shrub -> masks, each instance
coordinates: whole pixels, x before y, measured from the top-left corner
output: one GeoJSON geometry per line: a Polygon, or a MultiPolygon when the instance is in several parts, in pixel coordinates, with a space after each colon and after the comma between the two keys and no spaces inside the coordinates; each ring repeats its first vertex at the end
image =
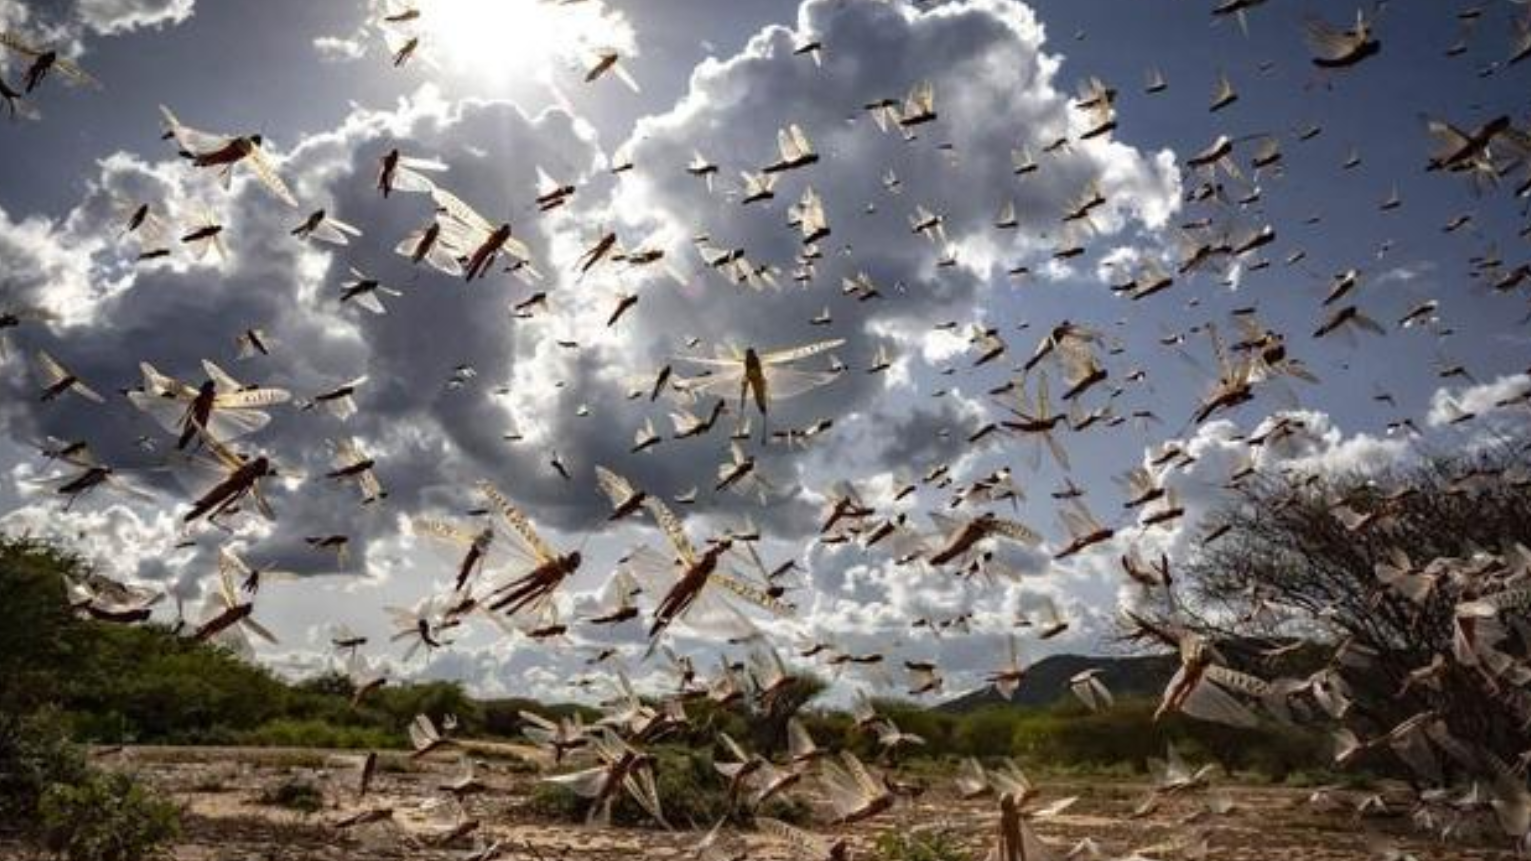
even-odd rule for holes
{"type": "MultiPolygon", "coordinates": [[[[710,757],[697,752],[665,748],[652,751],[656,755],[655,774],[658,792],[666,819],[673,825],[712,823],[728,814],[727,785],[712,767],[710,757]]],[[[541,783],[533,793],[532,802],[534,812],[562,821],[583,821],[591,803],[558,784],[541,783]]],[[[624,793],[613,805],[611,819],[613,824],[624,826],[653,824],[651,818],[624,793]]]]}
{"type": "Polygon", "coordinates": [[[46,709],[24,718],[0,710],[0,831],[28,839],[40,839],[50,849],[71,861],[133,861],[179,833],[176,807],[156,796],[128,775],[105,772],[89,767],[82,749],[67,738],[67,722],[55,711],[46,709]]]}
{"type": "MultiPolygon", "coordinates": [[[[1505,438],[1501,444],[1408,459],[1383,472],[1274,472],[1243,483],[1208,519],[1224,536],[1202,547],[1181,564],[1172,605],[1182,623],[1225,645],[1224,655],[1234,669],[1263,669],[1264,659],[1256,650],[1266,636],[1299,634],[1319,644],[1347,643],[1368,655],[1368,669],[1348,668],[1344,676],[1355,704],[1342,722],[1362,739],[1383,735],[1409,716],[1429,712],[1444,732],[1473,748],[1472,761],[1492,755],[1511,762],[1524,749],[1525,699],[1507,694],[1501,679],[1484,669],[1488,655],[1470,656],[1472,639],[1457,618],[1459,604],[1516,583],[1515,578],[1476,569],[1481,554],[1502,551],[1509,569],[1514,548],[1531,543],[1531,484],[1512,478],[1526,463],[1525,450],[1505,438]],[[1403,551],[1416,573],[1444,562],[1446,571],[1418,601],[1399,588],[1379,588],[1377,565],[1403,551]],[[1428,684],[1398,685],[1434,657],[1445,659],[1428,684]],[[1348,526],[1337,514],[1336,501],[1343,501],[1365,524],[1348,526]],[[1261,607],[1281,608],[1278,613],[1258,613],[1258,626],[1246,622],[1261,607]]],[[[1504,654],[1523,661],[1526,639],[1508,631],[1504,654]]],[[[1388,754],[1365,762],[1403,770],[1407,764],[1388,754]]],[[[1315,644],[1305,657],[1321,662],[1335,649],[1315,644]]],[[[1430,783],[1443,778],[1423,774],[1430,783]]]]}
{"type": "Polygon", "coordinates": [[[569,789],[559,784],[547,782],[539,782],[533,788],[528,801],[528,811],[536,816],[556,822],[581,822],[587,814],[589,803],[569,789]]]}
{"type": "MultiPolygon", "coordinates": [[[[651,751],[656,757],[656,784],[666,820],[675,827],[705,827],[726,817],[739,824],[748,820],[750,813],[737,804],[731,809],[727,795],[728,783],[714,768],[709,753],[671,747],[660,747],[651,751]]],[[[584,821],[591,803],[559,784],[542,782],[533,790],[529,804],[532,813],[557,821],[574,822],[584,821]]],[[[807,805],[795,800],[772,798],[758,814],[790,822],[804,822],[810,814],[807,805]]],[[[654,825],[652,819],[624,793],[612,808],[612,823],[619,826],[654,825]]]]}
{"type": "Polygon", "coordinates": [[[47,847],[70,861],[136,861],[179,834],[178,810],[175,806],[153,794],[127,774],[95,771],[78,783],[54,783],[44,791],[39,801],[39,820],[47,847]]]}
{"type": "Polygon", "coordinates": [[[710,755],[694,751],[668,749],[659,753],[655,766],[659,797],[666,806],[665,817],[676,825],[691,823],[703,825],[715,822],[729,814],[726,781],[715,769],[710,755]]]}
{"type": "Polygon", "coordinates": [[[1025,716],[1011,707],[984,708],[964,716],[953,734],[954,752],[982,758],[1006,756],[1012,754],[1012,742],[1016,726],[1025,716]]]}
{"type": "Polygon", "coordinates": [[[237,742],[245,746],[260,746],[339,749],[365,749],[394,748],[403,746],[403,736],[373,727],[339,725],[315,719],[279,718],[265,723],[256,728],[236,734],[237,742]]]}
{"type": "Polygon", "coordinates": [[[292,778],[266,789],[260,797],[260,802],[267,805],[285,808],[307,814],[318,812],[324,805],[324,795],[321,789],[312,782],[302,778],[292,778]]]}
{"type": "Polygon", "coordinates": [[[49,786],[54,783],[72,784],[83,780],[89,772],[82,751],[67,738],[63,724],[54,712],[45,711],[25,718],[0,712],[0,831],[23,832],[36,824],[39,801],[49,786]]]}
{"type": "Polygon", "coordinates": [[[886,861],[972,861],[974,855],[962,845],[955,835],[945,830],[911,831],[893,830],[879,835],[874,844],[875,856],[886,861]]]}
{"type": "Polygon", "coordinates": [[[0,540],[0,709],[24,713],[55,700],[70,671],[79,665],[80,652],[75,623],[69,612],[64,573],[80,573],[75,559],[43,543],[27,538],[0,540]]]}
{"type": "MultiPolygon", "coordinates": [[[[900,753],[900,757],[927,755],[937,755],[941,752],[955,750],[954,740],[961,719],[956,715],[933,710],[927,710],[918,705],[902,701],[878,702],[879,713],[894,721],[902,731],[920,736],[926,744],[912,749],[906,749],[900,753]]],[[[875,739],[875,735],[861,734],[865,738],[875,739]]]]}
{"type": "Polygon", "coordinates": [[[1112,709],[1098,713],[1055,711],[1033,717],[1016,727],[1014,742],[1017,748],[1043,761],[1069,765],[1090,765],[1101,766],[1124,762],[1140,765],[1149,757],[1162,757],[1168,740],[1184,743],[1184,727],[1179,720],[1156,723],[1152,720],[1153,704],[1143,700],[1120,701],[1112,709]]]}

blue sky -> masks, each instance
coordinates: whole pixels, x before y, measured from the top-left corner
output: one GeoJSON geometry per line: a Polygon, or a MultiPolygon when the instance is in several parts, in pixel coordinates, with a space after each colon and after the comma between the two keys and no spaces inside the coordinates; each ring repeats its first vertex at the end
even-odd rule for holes
{"type": "MultiPolygon", "coordinates": [[[[1251,451],[1234,437],[1297,409],[1308,429],[1261,459],[1262,468],[1367,469],[1519,430],[1526,414],[1491,406],[1526,385],[1525,289],[1491,295],[1469,259],[1494,254],[1510,268],[1525,262],[1523,169],[1489,192],[1423,169],[1432,147],[1426,117],[1468,128],[1501,113],[1525,123],[1526,66],[1507,67],[1515,3],[1488,3],[1462,57],[1445,56],[1460,28],[1454,4],[1390,2],[1374,21],[1383,52],[1354,69],[1321,75],[1310,63],[1303,22],[1319,13],[1340,24],[1355,11],[1328,4],[1272,3],[1249,14],[1247,32],[1199,2],[957,0],[925,9],[874,0],[725,3],[696,0],[587,1],[578,12],[524,1],[521,19],[501,19],[505,43],[437,31],[436,56],[392,68],[370,3],[132,1],[42,4],[0,3],[0,23],[59,44],[106,85],[98,92],[47,82],[35,98],[42,120],[7,124],[0,170],[0,305],[47,304],[61,319],[19,331],[4,367],[2,524],[76,537],[115,574],[201,594],[221,543],[313,577],[260,598],[284,642],[261,657],[296,672],[325,664],[323,628],[336,617],[385,638],[382,609],[438,593],[453,554],[410,535],[409,517],[469,509],[474,479],[494,479],[564,546],[586,545],[589,562],[567,591],[564,613],[579,616],[630,547],[663,539],[640,523],[608,529],[591,470],[608,465],[660,494],[703,487],[687,516],[695,538],[748,517],[764,527],[768,560],[797,559],[807,571],[798,618],[765,623],[780,647],[811,638],[943,661],[955,690],[971,684],[1015,619],[1048,595],[1076,620],[1066,638],[1027,649],[1107,649],[1117,602],[1135,600],[1114,564],[1129,543],[1188,554],[1224,469],[1251,451]],[[344,425],[285,410],[252,443],[303,465],[311,480],[279,492],[277,521],[197,533],[173,554],[183,499],[137,440],[153,433],[128,403],[35,405],[27,351],[46,347],[106,393],[137,383],[139,360],[189,379],[202,357],[230,363],[231,336],[257,324],[284,342],[279,357],[230,369],[304,394],[364,373],[371,379],[358,416],[344,425]],[[751,449],[780,491],[768,502],[708,490],[728,447],[725,433],[632,456],[626,449],[644,419],[668,430],[667,405],[624,400],[628,385],[685,352],[688,335],[712,345],[785,346],[839,336],[848,373],[772,415],[784,426],[833,416],[835,431],[804,453],[751,449]],[[989,589],[894,562],[889,553],[815,545],[813,531],[834,482],[852,480],[872,499],[897,475],[946,462],[960,484],[1009,466],[1029,497],[1013,511],[1048,539],[1039,552],[999,548],[1024,575],[989,589]],[[1074,481],[1120,538],[1063,565],[1048,564],[1047,552],[1066,542],[1050,494],[1066,477],[1046,459],[1033,471],[1025,439],[968,447],[966,436],[1004,413],[987,395],[1063,319],[1096,329],[1111,382],[1083,399],[1089,408],[1155,412],[1164,423],[1065,433],[1074,481]],[[548,314],[517,322],[504,309],[533,291],[508,275],[471,287],[410,267],[391,248],[431,214],[417,199],[381,201],[371,187],[377,158],[391,146],[448,163],[441,184],[528,237],[552,298],[548,314]],[[1260,387],[1256,402],[1199,429],[1188,418],[1210,381],[1207,337],[1187,336],[1199,369],[1159,342],[1252,305],[1322,382],[1260,387]],[[219,207],[236,253],[222,269],[181,260],[135,268],[110,206],[113,195],[219,207]],[[223,194],[160,141],[159,104],[201,130],[264,134],[304,208],[287,213],[248,181],[223,194]],[[1137,303],[1110,294],[1103,258],[1179,260],[1185,224],[1205,218],[1240,229],[1274,226],[1275,244],[1234,266],[1179,277],[1173,290],[1137,303]],[[44,435],[79,438],[156,490],[152,505],[102,495],[65,514],[29,482],[45,470],[27,447],[44,435]],[[1140,530],[1113,480],[1166,440],[1179,440],[1202,459],[1159,477],[1190,501],[1188,521],[1170,530],[1140,530]],[[1209,205],[1182,200],[1203,179],[1184,162],[1223,134],[1246,172],[1261,135],[1280,140],[1283,169],[1260,177],[1258,203],[1209,205]],[[727,197],[739,174],[773,159],[777,128],[803,123],[825,159],[785,177],[770,208],[746,209],[727,197]],[[823,195],[834,229],[814,283],[802,291],[786,277],[799,241],[781,222],[808,185],[823,195]],[[318,479],[333,437],[354,436],[377,455],[389,501],[360,510],[351,492],[318,479]],[[942,116],[911,143],[877,132],[859,105],[905,91],[933,79],[942,116]],[[1077,135],[1076,83],[1094,75],[1116,89],[1117,130],[1049,160],[1040,149],[1065,126],[1077,135]],[[579,280],[571,261],[606,229],[627,245],[663,247],[682,281],[606,268],[579,280]],[[689,240],[703,230],[783,270],[782,290],[742,290],[704,267],[689,240]],[[1353,299],[1388,335],[1313,341],[1331,277],[1351,268],[1362,274],[1353,299]],[[1111,193],[1086,255],[1065,267],[1048,262],[1063,212],[1093,178],[1111,193]],[[387,317],[362,317],[333,299],[352,264],[404,290],[387,317]],[[299,245],[285,231],[319,205],[359,225],[366,235],[345,250],[299,245]],[[578,42],[618,44],[643,92],[580,79],[578,42]],[[944,321],[995,327],[1010,348],[1002,361],[975,371],[963,340],[933,330],[944,321]],[[937,250],[906,228],[916,204],[945,215],[959,265],[936,268],[937,250]],[[909,632],[912,619],[967,610],[983,617],[968,640],[934,642],[909,632]],[[573,205],[541,218],[527,212],[538,166],[579,187],[573,205]],[[349,533],[358,558],[340,570],[301,543],[313,531],[349,533]],[[561,15],[606,15],[562,45],[535,36],[561,15]],[[841,278],[869,272],[887,297],[865,306],[838,295],[841,278]],[[1440,302],[1440,325],[1399,330],[1395,321],[1427,298],[1440,302]],[[682,170],[696,148],[721,165],[713,193],[682,170]],[[1045,166],[1034,180],[1010,177],[1010,149],[1026,143],[1045,166]],[[601,326],[617,292],[638,292],[641,303],[618,328],[601,326]],[[1477,422],[1444,426],[1447,397],[1485,406],[1477,422]],[[989,224],[1006,199],[1021,205],[1021,231],[999,236],[989,224]],[[1226,72],[1241,98],[1216,114],[1207,109],[1217,74],[1226,72]],[[631,177],[611,178],[605,159],[625,143],[639,162],[631,177]],[[793,38],[824,37],[823,67],[789,53],[793,38]],[[470,362],[480,375],[460,391],[443,386],[455,365],[470,362]],[[1409,416],[1426,432],[1419,440],[1387,435],[1386,425],[1409,416]],[[879,346],[897,359],[890,374],[864,373],[879,346]],[[553,448],[575,473],[564,483],[546,465],[553,448]],[[1164,72],[1167,92],[1143,93],[1148,68],[1164,72]],[[355,57],[326,56],[316,39],[354,47],[355,57]],[[806,321],[827,305],[837,322],[827,331],[806,321]],[[500,439],[508,425],[531,430],[525,446],[500,439]],[[1438,370],[1459,363],[1473,379],[1442,379],[1438,370]],[[1023,261],[1036,273],[1016,282],[1004,270],[1023,261]],[[889,168],[904,180],[898,195],[882,187],[889,168]]],[[[454,651],[395,672],[453,676],[492,692],[533,671],[549,696],[574,669],[565,655],[480,624],[454,651]]],[[[921,530],[950,493],[930,486],[902,507],[921,530]]],[[[710,655],[706,632],[679,632],[676,645],[710,655]]],[[[575,627],[578,645],[609,636],[575,627]]],[[[610,635],[640,651],[635,631],[610,635]]]]}

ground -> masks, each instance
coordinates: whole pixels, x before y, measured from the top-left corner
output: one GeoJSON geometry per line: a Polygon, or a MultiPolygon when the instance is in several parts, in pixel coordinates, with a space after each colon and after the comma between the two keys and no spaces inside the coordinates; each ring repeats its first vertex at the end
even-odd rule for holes
{"type": "MultiPolygon", "coordinates": [[[[134,771],[174,796],[185,808],[183,840],[170,852],[175,861],[364,861],[387,859],[461,861],[480,840],[503,842],[508,859],[602,861],[693,858],[702,833],[589,827],[548,822],[527,807],[536,778],[525,761],[499,754],[528,752],[522,748],[479,750],[486,791],[463,800],[468,817],[480,823],[477,834],[441,845],[433,837],[452,826],[456,809],[422,810],[422,804],[444,797],[439,787],[453,779],[459,768],[453,756],[414,762],[402,753],[383,754],[372,790],[362,805],[354,800],[354,753],[276,749],[186,748],[134,748],[96,752],[101,764],[134,771]],[[272,790],[295,781],[324,789],[323,808],[308,814],[270,804],[272,790]],[[362,826],[342,831],[331,824],[358,809],[392,806],[399,824],[362,826]]],[[[1144,783],[1116,778],[1063,777],[1041,780],[1036,808],[1071,795],[1080,799],[1064,813],[1037,823],[1037,831],[1063,854],[1088,836],[1111,859],[1137,852],[1152,858],[1195,858],[1195,854],[1175,845],[1199,827],[1208,835],[1208,861],[1382,859],[1384,846],[1401,848],[1420,860],[1474,861],[1513,857],[1486,841],[1457,836],[1444,843],[1411,827],[1405,794],[1383,790],[1384,809],[1358,818],[1354,808],[1374,790],[1328,790],[1315,802],[1313,789],[1222,784],[1235,806],[1223,816],[1198,815],[1204,796],[1170,797],[1149,815],[1133,816],[1149,789],[1144,783]]],[[[924,793],[874,821],[841,830],[816,825],[815,831],[848,835],[856,858],[876,857],[869,848],[884,829],[946,829],[982,859],[991,845],[997,817],[994,801],[957,799],[948,781],[936,781],[924,793]]],[[[792,858],[785,846],[748,834],[749,858],[761,861],[792,858]]]]}

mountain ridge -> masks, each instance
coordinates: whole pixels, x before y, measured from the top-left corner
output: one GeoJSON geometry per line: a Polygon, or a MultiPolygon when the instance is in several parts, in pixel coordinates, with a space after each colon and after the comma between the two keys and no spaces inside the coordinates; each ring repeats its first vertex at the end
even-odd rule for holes
{"type": "Polygon", "coordinates": [[[1101,682],[1116,696],[1158,696],[1180,665],[1178,656],[1170,652],[1156,654],[1124,656],[1088,656],[1072,654],[1051,655],[1029,666],[1012,698],[1006,699],[990,684],[932,706],[933,711],[961,714],[988,707],[1005,706],[1016,708],[1045,708],[1072,697],[1068,681],[1076,674],[1091,669],[1099,669],[1101,682]]]}

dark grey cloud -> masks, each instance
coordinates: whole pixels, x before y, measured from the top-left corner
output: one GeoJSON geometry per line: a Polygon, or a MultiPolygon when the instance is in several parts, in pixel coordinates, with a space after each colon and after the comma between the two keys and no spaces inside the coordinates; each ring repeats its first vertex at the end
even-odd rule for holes
{"type": "MultiPolygon", "coordinates": [[[[0,291],[7,302],[41,303],[58,309],[66,325],[54,331],[27,329],[15,340],[23,353],[46,346],[84,379],[106,392],[135,385],[140,360],[185,379],[200,379],[200,360],[211,357],[247,382],[284,386],[303,398],[366,374],[358,415],[344,424],[323,413],[281,408],[269,429],[241,445],[272,451],[283,464],[312,476],[299,492],[274,495],[284,523],[302,524],[297,534],[278,532],[274,558],[295,564],[306,534],[351,533],[359,557],[372,530],[393,528],[392,514],[358,513],[352,488],[326,486],[327,440],[352,435],[376,452],[392,511],[410,511],[433,486],[466,485],[481,475],[547,472],[504,444],[507,417],[487,390],[512,375],[517,357],[539,333],[509,324],[508,304],[515,298],[505,278],[473,285],[412,269],[390,249],[403,235],[432,217],[428,198],[401,195],[385,203],[371,186],[377,158],[395,144],[447,159],[455,166],[448,180],[489,217],[511,217],[539,254],[546,249],[530,210],[537,161],[570,160],[592,152],[568,116],[554,112],[530,119],[508,104],[466,103],[452,107],[428,97],[391,114],[356,113],[340,130],[305,141],[282,165],[307,205],[303,212],[285,210],[252,182],[241,181],[226,199],[185,165],[113,159],[80,207],[51,231],[34,222],[18,235],[0,291]],[[118,235],[116,201],[145,201],[176,215],[196,210],[192,196],[208,200],[226,225],[231,260],[220,268],[174,262],[126,272],[122,254],[134,254],[132,243],[108,244],[97,237],[118,235]],[[367,232],[353,247],[331,252],[303,244],[287,234],[309,209],[322,206],[367,232]],[[352,265],[404,290],[387,315],[373,316],[338,304],[339,289],[352,265]],[[233,362],[235,338],[248,327],[261,327],[276,346],[273,357],[233,362]],[[469,391],[450,392],[445,385],[453,368],[466,362],[481,370],[481,383],[469,391]],[[105,271],[118,272],[123,286],[102,297],[91,284],[105,271]],[[507,149],[526,155],[518,171],[485,154],[507,149]]],[[[143,433],[164,441],[155,427],[121,398],[105,406],[36,403],[30,378],[15,362],[8,377],[4,419],[13,438],[87,438],[108,463],[138,466],[155,461],[133,443],[143,433]]],[[[172,500],[179,491],[161,476],[152,476],[172,500]]]]}
{"type": "MultiPolygon", "coordinates": [[[[887,377],[864,373],[881,347],[906,360],[931,322],[975,316],[995,277],[1020,259],[1035,259],[1051,245],[1035,238],[1056,231],[1068,203],[1095,180],[1112,196],[1115,213],[1102,220],[1102,230],[1121,229],[1125,213],[1139,224],[1158,225],[1175,205],[1179,176],[1168,156],[1148,156],[1119,143],[1097,142],[1045,158],[1046,170],[1020,181],[1012,173],[1011,148],[1027,146],[1036,152],[1076,121],[1068,101],[1052,84],[1056,62],[1042,51],[1042,31],[1023,6],[975,3],[925,17],[888,3],[809,2],[802,7],[797,28],[767,27],[735,57],[702,63],[673,111],[640,121],[626,147],[638,168],[619,181],[600,224],[616,223],[627,244],[662,247],[688,283],[680,287],[662,278],[622,286],[642,297],[615,341],[600,343],[606,364],[636,370],[674,363],[683,334],[702,338],[704,355],[714,346],[785,347],[832,337],[848,341],[836,354],[850,369],[832,384],[775,408],[774,426],[803,426],[823,416],[837,417],[825,457],[786,464],[777,452],[761,452],[762,462],[823,484],[834,471],[816,470],[840,452],[886,450],[890,459],[860,463],[871,472],[883,471],[908,452],[877,438],[901,428],[884,420],[907,407],[909,398],[888,393],[887,377]],[[773,202],[743,207],[736,192],[740,170],[755,172],[776,159],[777,130],[800,124],[820,154],[820,163],[782,175],[773,202]],[[860,105],[881,97],[899,97],[926,79],[935,85],[941,122],[922,129],[917,141],[878,131],[860,105]],[[786,225],[787,211],[810,186],[824,199],[831,230],[810,286],[792,285],[794,259],[803,249],[799,233],[786,225]],[[743,248],[751,261],[777,268],[782,290],[753,291],[705,268],[691,239],[704,232],[718,248],[743,248]],[[938,268],[943,250],[910,230],[908,219],[918,205],[943,215],[963,266],[938,268]],[[885,298],[863,303],[841,295],[841,281],[864,273],[882,290],[885,298]],[[714,191],[684,170],[695,149],[721,167],[714,191]],[[989,223],[1004,201],[1014,200],[1026,230],[1004,236],[989,223]],[[826,44],[823,68],[792,52],[795,39],[812,35],[826,44]],[[884,188],[884,173],[891,168],[902,180],[897,195],[884,188]],[[829,328],[809,325],[826,306],[835,320],[829,328]]],[[[559,436],[608,457],[616,454],[605,427],[565,418],[559,436]]],[[[704,480],[688,459],[682,486],[704,480]]],[[[653,477],[652,461],[634,467],[653,477]]]]}

